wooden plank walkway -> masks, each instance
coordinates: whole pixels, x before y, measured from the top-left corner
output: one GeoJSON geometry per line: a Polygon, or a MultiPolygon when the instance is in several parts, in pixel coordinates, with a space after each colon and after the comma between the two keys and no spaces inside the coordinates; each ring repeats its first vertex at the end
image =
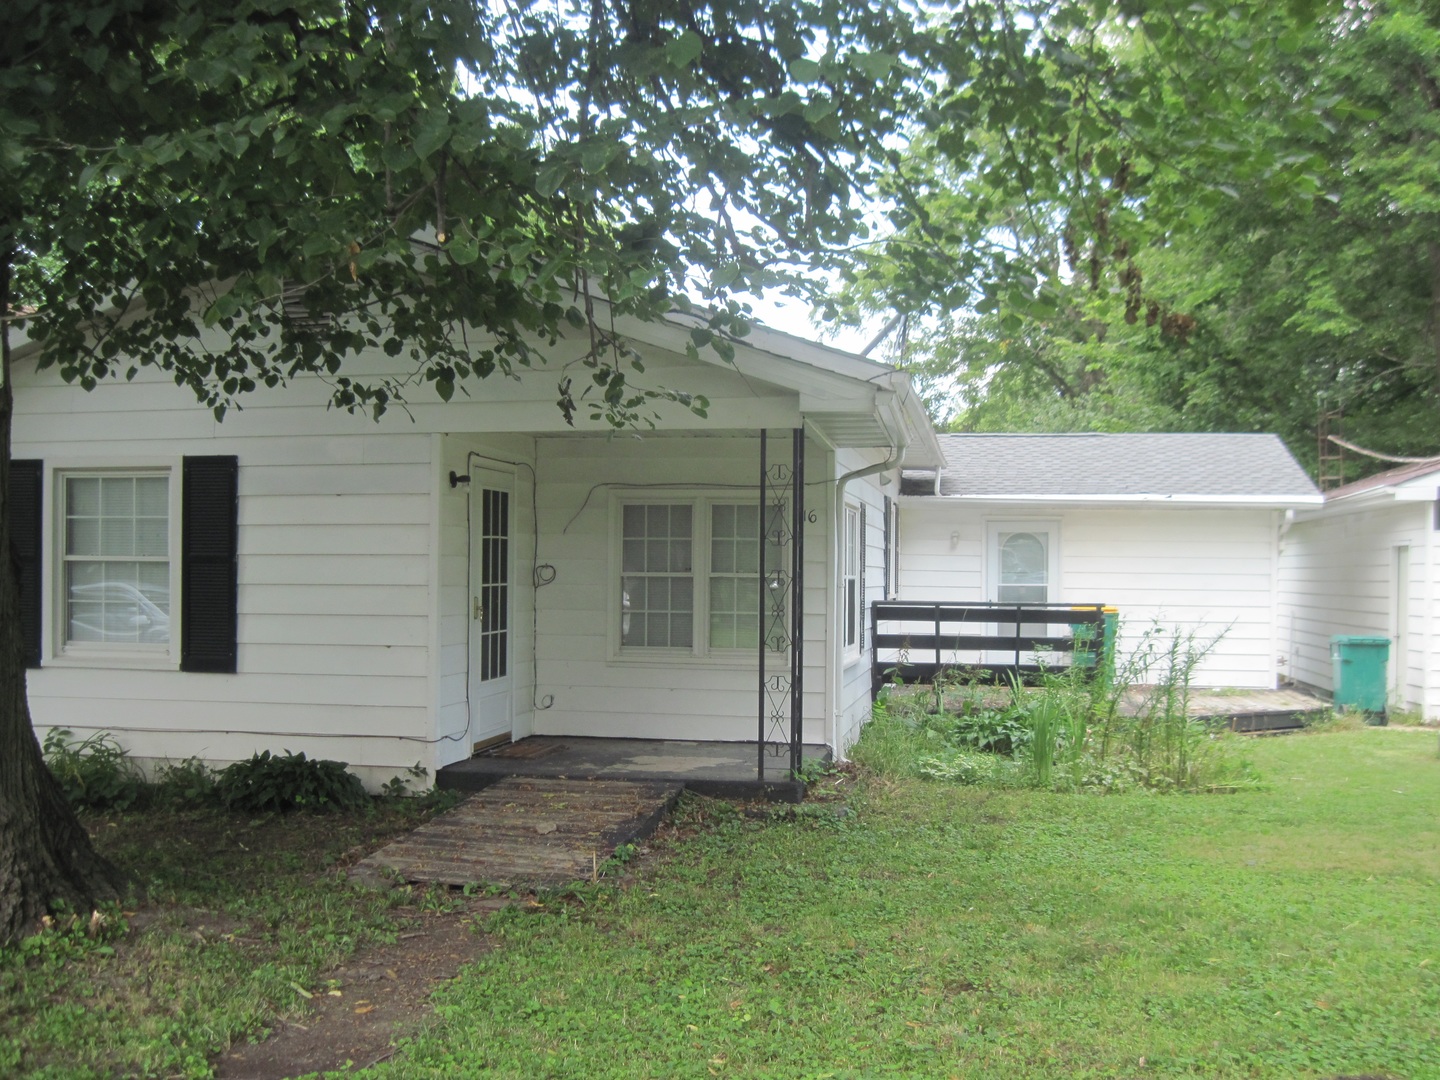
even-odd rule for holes
{"type": "Polygon", "coordinates": [[[598,865],[606,861],[618,846],[650,834],[684,788],[681,783],[577,780],[511,777],[494,784],[356,864],[350,877],[374,885],[397,878],[416,883],[520,885],[558,885],[591,879],[598,865]]]}
{"type": "MultiPolygon", "coordinates": [[[[1287,687],[1278,689],[1217,689],[1191,688],[1187,698],[1188,715],[1194,718],[1226,723],[1236,732],[1261,734],[1301,728],[1307,716],[1330,709],[1330,703],[1302,690],[1287,687]]],[[[1133,716],[1144,712],[1157,689],[1150,686],[1135,686],[1128,688],[1119,705],[1121,714],[1133,716]]],[[[980,700],[988,708],[1005,708],[1013,699],[1013,690],[1001,687],[980,688],[980,700]]],[[[950,694],[946,699],[947,708],[959,709],[967,695],[950,694]]],[[[930,693],[927,687],[913,691],[918,694],[930,693]]],[[[1034,692],[1027,688],[1022,693],[1034,692]]]]}

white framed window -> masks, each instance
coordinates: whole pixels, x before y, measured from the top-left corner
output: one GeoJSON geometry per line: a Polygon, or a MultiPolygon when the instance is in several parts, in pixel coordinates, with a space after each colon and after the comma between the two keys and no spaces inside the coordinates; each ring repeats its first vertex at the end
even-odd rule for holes
{"type": "Polygon", "coordinates": [[[858,507],[847,504],[844,509],[842,565],[843,641],[847,651],[858,652],[860,648],[860,622],[863,617],[861,598],[861,575],[863,571],[863,552],[861,530],[861,513],[858,507]]]}
{"type": "Polygon", "coordinates": [[[989,599],[1002,603],[1027,604],[1051,603],[1058,601],[1058,525],[1054,521],[993,521],[989,523],[989,599]]]}
{"type": "Polygon", "coordinates": [[[140,654],[159,658],[178,655],[177,548],[179,525],[175,511],[174,470],[166,467],[128,470],[65,470],[56,472],[56,544],[55,635],[57,656],[92,656],[96,654],[140,654]]]}
{"type": "Polygon", "coordinates": [[[695,601],[693,506],[687,504],[625,504],[622,509],[621,561],[622,581],[622,647],[691,649],[694,645],[695,601]]]}
{"type": "MultiPolygon", "coordinates": [[[[618,501],[618,653],[622,656],[660,656],[677,653],[692,656],[752,655],[759,644],[761,538],[758,504],[702,498],[662,501],[634,501],[622,495],[618,501]]],[[[781,549],[766,542],[766,569],[773,572],[781,549]]],[[[783,619],[786,602],[782,596],[775,601],[783,619]]]]}

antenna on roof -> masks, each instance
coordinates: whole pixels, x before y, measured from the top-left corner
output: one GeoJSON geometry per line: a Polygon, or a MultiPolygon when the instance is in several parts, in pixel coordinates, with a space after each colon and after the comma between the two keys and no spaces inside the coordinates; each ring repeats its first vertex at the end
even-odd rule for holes
{"type": "Polygon", "coordinates": [[[1332,434],[1332,428],[1336,431],[1343,431],[1343,409],[1326,409],[1322,406],[1317,423],[1317,429],[1319,466],[1317,481],[1323,493],[1345,484],[1345,466],[1344,444],[1332,434]]]}
{"type": "Polygon", "coordinates": [[[866,357],[882,343],[900,324],[906,320],[906,316],[902,313],[896,313],[881,330],[859,353],[862,358],[866,357]]]}

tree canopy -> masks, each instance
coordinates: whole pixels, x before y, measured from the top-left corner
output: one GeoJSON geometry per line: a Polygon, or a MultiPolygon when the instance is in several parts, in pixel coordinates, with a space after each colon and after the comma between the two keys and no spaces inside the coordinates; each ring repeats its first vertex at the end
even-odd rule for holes
{"type": "MultiPolygon", "coordinates": [[[[1012,22],[1041,83],[1074,110],[1057,107],[1052,160],[1028,174],[1013,161],[1025,148],[1011,136],[957,140],[942,124],[908,150],[902,170],[922,192],[925,213],[855,271],[846,296],[854,309],[908,314],[905,357],[934,388],[941,417],[981,430],[1275,430],[1313,462],[1315,419],[1320,408],[1343,409],[1351,437],[1397,453],[1433,453],[1440,392],[1440,286],[1434,230],[1440,17],[1431,5],[1404,1],[1359,7],[1334,5],[1298,13],[1264,8],[1163,11],[1118,7],[1098,26],[1078,27],[1046,15],[1012,22]],[[1111,72],[1103,95],[1091,87],[1098,69],[1111,72]]],[[[1030,158],[1045,156],[1034,134],[1030,158]]]]}
{"type": "MultiPolygon", "coordinates": [[[[445,399],[472,379],[533,362],[535,346],[569,323],[592,330],[590,400],[617,423],[633,421],[647,394],[626,381],[624,352],[586,312],[585,298],[603,293],[622,312],[648,317],[696,296],[712,303],[715,330],[731,326],[730,292],[784,285],[827,243],[843,242],[856,227],[855,193],[874,178],[877,145],[895,131],[907,99],[899,56],[912,32],[898,13],[847,0],[765,3],[477,4],[467,0],[245,0],[221,9],[197,2],[18,3],[8,5],[0,73],[0,253],[11,272],[10,302],[34,309],[26,328],[65,377],[88,385],[150,357],[218,410],[250,388],[313,371],[332,380],[335,404],[383,410],[408,383],[429,383],[445,399]],[[363,386],[342,371],[343,358],[369,345],[405,360],[398,377],[363,386]],[[198,343],[205,328],[222,330],[228,344],[198,343]]],[[[583,389],[562,386],[562,408],[574,410],[583,389]]]]}

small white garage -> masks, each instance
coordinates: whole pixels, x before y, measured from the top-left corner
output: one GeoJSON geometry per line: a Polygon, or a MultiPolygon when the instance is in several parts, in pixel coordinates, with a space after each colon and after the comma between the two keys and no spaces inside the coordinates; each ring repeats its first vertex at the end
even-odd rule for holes
{"type": "Polygon", "coordinates": [[[1126,434],[951,434],[939,436],[945,464],[935,472],[906,471],[896,509],[894,592],[903,601],[1107,604],[1120,610],[1122,656],[1153,625],[1202,640],[1219,639],[1196,670],[1196,686],[1274,688],[1283,671],[1284,649],[1278,626],[1279,537],[1288,511],[1319,506],[1322,496],[1279,438],[1271,434],[1126,434]]]}
{"type": "Polygon", "coordinates": [[[1440,460],[1405,465],[1329,491],[1323,506],[1298,512],[1283,537],[1280,557],[1281,626],[1295,682],[1328,693],[1334,691],[1330,639],[1338,634],[1380,635],[1391,640],[1387,673],[1390,708],[1419,711],[1427,720],[1440,719],[1440,460]]]}

